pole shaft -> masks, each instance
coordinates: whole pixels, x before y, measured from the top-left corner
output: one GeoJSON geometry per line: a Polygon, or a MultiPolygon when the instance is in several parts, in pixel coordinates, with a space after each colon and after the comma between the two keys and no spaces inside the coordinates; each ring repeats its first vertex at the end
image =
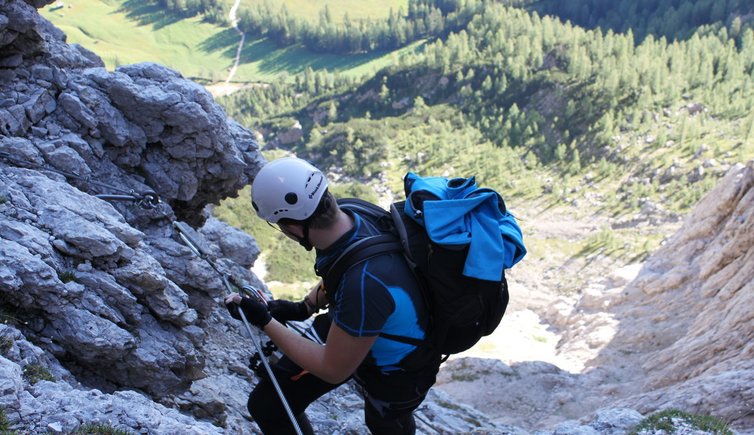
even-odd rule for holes
{"type": "Polygon", "coordinates": [[[267,360],[262,351],[259,339],[254,333],[245,316],[242,309],[238,310],[247,331],[252,340],[253,343],[259,353],[261,361],[263,364],[288,416],[292,423],[297,435],[303,435],[296,419],[291,409],[273,372],[267,360]]]}

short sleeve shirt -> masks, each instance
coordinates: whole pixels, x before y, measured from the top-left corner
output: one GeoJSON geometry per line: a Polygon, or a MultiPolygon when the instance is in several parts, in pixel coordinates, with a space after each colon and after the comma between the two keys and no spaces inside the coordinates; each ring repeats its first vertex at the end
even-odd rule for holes
{"type": "MultiPolygon", "coordinates": [[[[393,252],[379,255],[354,265],[345,271],[330,303],[330,318],[345,332],[355,337],[378,336],[381,332],[399,336],[423,339],[427,321],[426,309],[418,285],[414,276],[401,253],[393,252]]],[[[344,235],[327,250],[317,251],[317,270],[327,270],[328,263],[332,262],[351,244],[363,238],[380,234],[379,230],[357,214],[346,211],[354,219],[354,228],[344,235]]],[[[415,349],[414,345],[392,340],[379,336],[369,353],[365,362],[379,367],[384,370],[394,369],[401,360],[415,349]]]]}

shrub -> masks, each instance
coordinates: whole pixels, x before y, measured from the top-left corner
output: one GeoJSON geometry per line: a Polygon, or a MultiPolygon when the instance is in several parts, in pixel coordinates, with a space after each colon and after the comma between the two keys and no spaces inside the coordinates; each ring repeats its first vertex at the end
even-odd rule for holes
{"type": "Polygon", "coordinates": [[[5,434],[9,434],[9,430],[10,422],[9,422],[5,413],[3,409],[0,408],[0,434],[5,435],[5,434]]]}
{"type": "Polygon", "coordinates": [[[652,434],[662,431],[669,434],[675,433],[678,426],[690,426],[694,429],[717,435],[733,435],[733,433],[723,421],[713,416],[693,414],[676,409],[668,409],[656,413],[646,418],[632,431],[630,435],[635,435],[652,434]]]}
{"type": "Polygon", "coordinates": [[[131,432],[115,428],[107,424],[95,423],[89,423],[81,426],[72,433],[72,435],[132,435],[131,432]]]}
{"type": "Polygon", "coordinates": [[[624,243],[616,234],[613,230],[608,227],[604,227],[599,232],[592,235],[587,239],[585,245],[579,253],[581,255],[587,255],[597,253],[601,253],[607,255],[615,255],[623,247],[624,243]]]}
{"type": "Polygon", "coordinates": [[[53,381],[55,380],[54,376],[49,372],[47,368],[39,364],[27,364],[23,369],[23,374],[26,379],[29,383],[33,385],[42,380],[53,381]]]}
{"type": "Polygon", "coordinates": [[[61,282],[66,283],[73,281],[75,281],[76,276],[74,272],[69,270],[65,270],[67,271],[58,272],[58,276],[61,282]]]}
{"type": "Polygon", "coordinates": [[[13,344],[14,343],[12,339],[8,337],[0,337],[0,355],[4,355],[12,348],[13,344]]]}

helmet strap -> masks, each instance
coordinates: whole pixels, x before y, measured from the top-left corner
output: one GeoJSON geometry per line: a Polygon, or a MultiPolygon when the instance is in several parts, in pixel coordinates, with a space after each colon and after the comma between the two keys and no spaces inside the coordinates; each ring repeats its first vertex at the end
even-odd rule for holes
{"type": "Polygon", "coordinates": [[[313,246],[309,239],[310,222],[314,219],[314,217],[324,212],[331,206],[330,201],[328,196],[328,192],[327,187],[324,192],[323,196],[314,212],[309,217],[302,221],[303,237],[297,239],[300,245],[308,251],[312,251],[313,246]]]}
{"type": "Polygon", "coordinates": [[[299,244],[303,247],[308,251],[310,251],[313,249],[313,245],[311,243],[309,239],[309,219],[305,220],[307,221],[303,221],[303,238],[299,238],[298,240],[299,244]]]}

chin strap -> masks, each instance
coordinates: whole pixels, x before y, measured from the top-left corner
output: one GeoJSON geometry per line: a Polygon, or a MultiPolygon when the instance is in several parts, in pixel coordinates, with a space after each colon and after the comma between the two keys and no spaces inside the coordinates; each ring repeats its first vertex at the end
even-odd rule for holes
{"type": "Polygon", "coordinates": [[[327,195],[327,190],[325,190],[325,195],[318,205],[315,211],[307,218],[301,222],[303,227],[303,237],[301,238],[296,237],[298,243],[308,251],[312,251],[313,246],[309,239],[309,226],[311,221],[315,216],[320,214],[327,210],[331,205],[327,195]]]}
{"type": "Polygon", "coordinates": [[[303,222],[303,238],[297,238],[299,244],[303,247],[308,251],[310,251],[313,249],[313,245],[311,243],[309,239],[309,224],[308,220],[307,220],[303,222]]]}

